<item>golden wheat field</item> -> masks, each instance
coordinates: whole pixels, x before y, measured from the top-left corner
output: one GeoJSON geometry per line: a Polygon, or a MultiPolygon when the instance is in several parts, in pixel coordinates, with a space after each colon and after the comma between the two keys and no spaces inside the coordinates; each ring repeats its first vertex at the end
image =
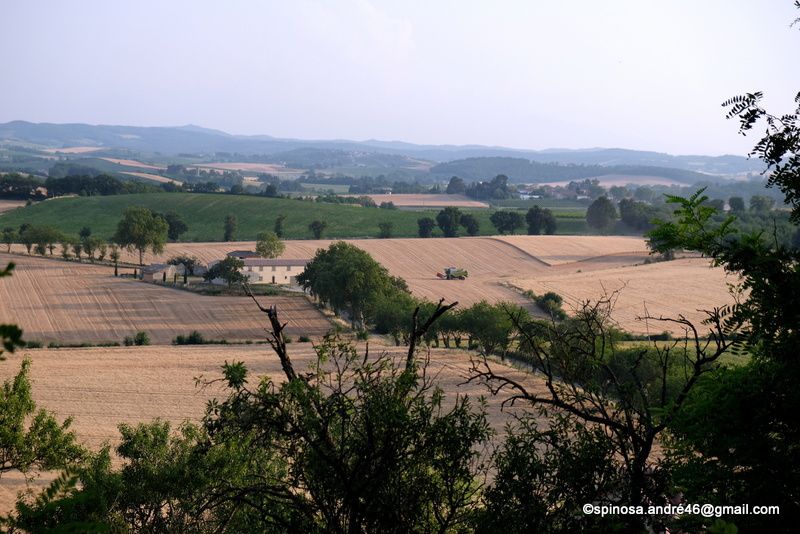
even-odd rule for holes
{"type": "Polygon", "coordinates": [[[511,236],[499,236],[495,238],[510,244],[550,265],[559,265],[590,260],[608,256],[628,255],[644,257],[648,252],[645,240],[639,237],[619,236],[559,236],[553,235],[533,236],[513,235],[511,236]]]}
{"type": "Polygon", "coordinates": [[[684,258],[666,262],[613,268],[589,272],[558,272],[512,281],[513,285],[523,290],[531,290],[539,294],[549,291],[554,291],[563,297],[568,305],[566,309],[588,299],[594,300],[617,291],[612,317],[619,326],[634,333],[651,334],[669,331],[675,334],[683,334],[683,328],[672,323],[657,321],[643,321],[636,319],[645,315],[675,317],[682,314],[691,321],[704,333],[700,323],[706,316],[702,310],[733,303],[734,299],[729,290],[729,284],[737,284],[737,277],[726,274],[722,268],[711,268],[710,260],[702,258],[684,258]]]}
{"type": "MultiPolygon", "coordinates": [[[[726,285],[733,280],[720,268],[710,269],[707,260],[692,258],[644,265],[649,256],[643,238],[622,236],[497,236],[499,237],[365,240],[346,240],[367,251],[394,275],[404,278],[415,295],[435,300],[457,301],[466,306],[481,300],[514,302],[536,311],[530,300],[520,294],[522,290],[530,289],[538,293],[553,290],[575,303],[580,299],[597,299],[603,295],[603,287],[610,291],[627,283],[615,313],[620,324],[638,333],[645,333],[649,327],[633,319],[643,312],[642,302],[662,302],[671,310],[680,310],[689,317],[697,319],[703,316],[695,310],[705,306],[724,305],[732,301],[726,285]],[[471,276],[465,281],[441,281],[434,274],[449,265],[466,268],[471,276]]],[[[223,257],[230,250],[254,250],[255,242],[169,244],[163,255],[148,259],[162,261],[176,254],[193,254],[206,262],[223,257]]],[[[333,241],[321,240],[286,241],[285,258],[311,258],[317,249],[328,246],[333,241]]],[[[659,331],[675,329],[659,325],[659,331]]]]}
{"type": "MultiPolygon", "coordinates": [[[[226,361],[243,361],[252,373],[251,384],[256,381],[255,376],[269,376],[280,382],[283,377],[278,359],[267,345],[242,345],[238,346],[128,347],[18,351],[0,366],[0,380],[6,380],[18,372],[20,359],[26,355],[30,356],[34,398],[40,406],[54,412],[59,420],[74,417],[73,428],[81,442],[96,451],[105,443],[114,444],[118,439],[117,425],[121,423],[135,424],[159,417],[176,425],[186,420],[199,421],[203,415],[207,399],[221,397],[224,391],[219,385],[200,388],[195,385],[195,376],[213,379],[221,377],[221,365],[226,361]]],[[[500,404],[507,394],[490,397],[485,387],[477,383],[462,383],[469,374],[470,362],[468,354],[453,350],[431,350],[428,373],[445,391],[451,401],[456,395],[487,396],[487,409],[491,424],[500,434],[509,416],[501,411],[500,404]]],[[[0,513],[10,509],[17,493],[26,486],[20,473],[6,473],[0,485],[0,513]]],[[[298,372],[307,369],[315,357],[311,343],[295,343],[288,347],[298,372]]],[[[516,370],[506,369],[516,379],[522,380],[533,390],[544,387],[539,379],[516,370]]],[[[391,354],[403,355],[405,348],[385,347],[372,343],[369,354],[375,355],[385,350],[391,354]]]]}
{"type": "MultiPolygon", "coordinates": [[[[175,336],[197,330],[212,339],[242,340],[263,338],[263,320],[253,302],[248,297],[211,297],[114,276],[112,267],[23,256],[0,254],[0,266],[12,260],[16,265],[13,277],[0,279],[0,323],[14,322],[24,329],[27,339],[45,342],[80,343],[120,342],[124,337],[140,331],[147,331],[153,343],[170,343],[175,336]]],[[[303,295],[260,298],[265,305],[275,304],[290,323],[289,335],[321,336],[330,329],[330,322],[303,295]]]]}
{"type": "MultiPolygon", "coordinates": [[[[435,300],[442,298],[450,302],[455,301],[468,305],[484,299],[490,301],[510,301],[525,305],[529,303],[519,293],[503,284],[505,280],[526,276],[547,269],[547,265],[518,248],[496,239],[479,237],[475,238],[386,239],[344,240],[365,250],[388,269],[391,274],[402,277],[417,296],[435,300]],[[458,266],[468,270],[469,278],[464,281],[448,281],[437,278],[436,274],[448,266],[458,266]]],[[[190,243],[168,244],[164,254],[157,256],[147,255],[145,261],[162,261],[178,254],[193,254],[205,262],[222,258],[228,252],[241,249],[254,250],[255,242],[232,242],[228,243],[190,243]]],[[[335,241],[323,240],[286,241],[286,248],[282,258],[311,258],[318,249],[327,247],[335,241]]],[[[128,259],[133,261],[137,258],[129,254],[128,259]]]]}

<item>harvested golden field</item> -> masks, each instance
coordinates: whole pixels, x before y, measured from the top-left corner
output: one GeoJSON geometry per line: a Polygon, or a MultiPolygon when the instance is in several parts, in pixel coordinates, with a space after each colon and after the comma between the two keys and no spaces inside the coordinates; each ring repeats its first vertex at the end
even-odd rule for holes
{"type": "MultiPolygon", "coordinates": [[[[642,238],[619,236],[500,236],[470,238],[394,239],[348,240],[368,252],[394,275],[404,278],[415,295],[435,300],[442,298],[468,305],[483,299],[491,302],[510,301],[534,310],[532,302],[520,293],[528,288],[538,293],[552,290],[575,302],[580,299],[597,298],[602,294],[601,281],[609,291],[619,287],[626,281],[630,283],[618,302],[617,317],[621,325],[642,333],[647,327],[632,319],[643,313],[642,302],[647,302],[652,313],[662,313],[660,308],[649,305],[663,302],[693,318],[701,317],[695,309],[730,302],[726,284],[729,280],[721,269],[708,269],[706,260],[691,258],[648,265],[642,264],[649,257],[642,238]],[[464,281],[439,280],[434,274],[449,265],[466,268],[471,275],[464,281]]],[[[164,254],[158,257],[149,257],[145,261],[162,261],[176,254],[193,254],[205,262],[221,258],[232,250],[254,250],[255,242],[169,244],[164,254]]],[[[328,246],[332,241],[324,240],[287,241],[283,258],[311,258],[317,249],[328,246]]]]}
{"type": "MultiPolygon", "coordinates": [[[[175,336],[197,330],[210,339],[247,340],[263,339],[263,319],[252,301],[246,297],[211,297],[114,276],[112,267],[31,257],[0,254],[0,266],[12,260],[17,266],[12,277],[0,279],[0,323],[14,322],[24,329],[26,339],[45,342],[78,343],[121,342],[124,337],[145,330],[154,344],[169,344],[175,336]]],[[[261,297],[262,304],[276,304],[286,320],[291,323],[289,335],[321,336],[331,328],[330,322],[303,296],[261,297]]]]}
{"type": "MultiPolygon", "coordinates": [[[[368,252],[394,275],[404,278],[415,295],[435,300],[442,298],[468,305],[484,299],[490,301],[509,301],[524,305],[530,305],[529,301],[503,283],[509,279],[529,276],[547,269],[547,265],[516,247],[497,239],[479,237],[452,239],[439,238],[421,239],[380,239],[346,240],[368,252]],[[448,266],[457,266],[468,270],[469,278],[464,281],[438,279],[435,274],[448,266]]],[[[177,254],[196,255],[203,263],[219,259],[232,250],[254,250],[255,242],[232,242],[228,243],[191,243],[169,244],[164,254],[156,257],[150,255],[146,256],[145,262],[163,261],[177,254]]],[[[311,258],[319,248],[325,248],[333,242],[329,240],[297,240],[287,241],[283,258],[311,258]]],[[[134,261],[134,256],[129,254],[128,259],[134,261]]]]}
{"type": "Polygon", "coordinates": [[[639,237],[619,236],[559,236],[553,235],[531,236],[513,235],[515,236],[497,236],[496,238],[512,245],[550,265],[559,265],[584,261],[600,257],[625,254],[647,255],[648,251],[645,240],[639,237]]]}
{"type": "Polygon", "coordinates": [[[659,333],[665,330],[680,334],[684,331],[676,325],[657,321],[644,322],[636,319],[648,313],[652,316],[676,317],[681,313],[703,331],[701,321],[706,317],[702,310],[733,303],[733,298],[729,292],[728,285],[738,282],[735,276],[726,274],[722,268],[711,268],[709,259],[699,258],[686,258],[672,261],[583,272],[560,270],[530,278],[513,280],[513,285],[523,290],[531,290],[539,294],[549,291],[554,291],[563,297],[568,305],[566,309],[588,299],[594,300],[620,289],[611,317],[623,329],[636,333],[659,333]]]}
{"type": "Polygon", "coordinates": [[[146,169],[163,170],[167,167],[143,163],[136,160],[126,159],[122,159],[103,157],[102,159],[109,162],[119,165],[131,167],[136,167],[146,169]]]}
{"type": "MultiPolygon", "coordinates": [[[[20,351],[0,367],[0,380],[7,380],[18,371],[20,356],[28,354],[32,360],[31,374],[33,385],[33,395],[39,406],[54,412],[60,420],[70,416],[74,418],[73,427],[82,443],[95,450],[107,442],[113,444],[118,440],[117,424],[122,423],[135,424],[159,417],[176,425],[186,420],[199,421],[203,415],[207,400],[221,396],[222,389],[217,385],[201,389],[195,386],[194,377],[217,378],[221,376],[221,366],[226,360],[245,362],[253,375],[262,376],[267,375],[280,382],[283,376],[278,359],[266,345],[241,346],[127,347],[20,351]]],[[[463,384],[469,372],[469,355],[460,351],[432,350],[428,373],[444,390],[451,401],[456,395],[487,396],[489,417],[493,427],[501,434],[509,416],[500,410],[500,404],[507,396],[490,397],[485,387],[477,383],[463,384]]],[[[17,493],[26,487],[20,473],[6,473],[0,484],[0,514],[10,509],[17,493]]],[[[288,345],[296,367],[300,371],[307,369],[315,357],[310,343],[288,345]]],[[[509,368],[509,374],[528,383],[533,390],[544,387],[539,378],[509,368]]],[[[373,355],[385,350],[392,354],[404,355],[405,348],[382,347],[372,343],[369,350],[373,355]]]]}
{"type": "Polygon", "coordinates": [[[169,178],[159,175],[147,173],[133,172],[120,172],[123,174],[132,176],[161,183],[172,183],[180,185],[183,183],[181,181],[169,178]]]}
{"type": "Polygon", "coordinates": [[[258,173],[270,173],[280,175],[299,175],[305,172],[301,169],[296,169],[288,168],[278,164],[238,162],[225,162],[215,163],[210,163],[191,165],[194,167],[207,169],[226,170],[230,171],[234,170],[255,172],[258,173]]]}
{"type": "Polygon", "coordinates": [[[25,206],[26,202],[23,200],[16,200],[0,199],[0,213],[18,208],[19,207],[25,206]]]}
{"type": "Polygon", "coordinates": [[[104,147],[78,146],[80,147],[54,148],[45,149],[44,151],[50,153],[82,154],[87,153],[98,151],[104,149],[104,147]]]}
{"type": "Polygon", "coordinates": [[[445,207],[450,206],[476,208],[489,208],[489,205],[483,202],[472,200],[464,195],[452,194],[372,194],[366,195],[379,205],[384,202],[392,202],[398,207],[445,207]]]}

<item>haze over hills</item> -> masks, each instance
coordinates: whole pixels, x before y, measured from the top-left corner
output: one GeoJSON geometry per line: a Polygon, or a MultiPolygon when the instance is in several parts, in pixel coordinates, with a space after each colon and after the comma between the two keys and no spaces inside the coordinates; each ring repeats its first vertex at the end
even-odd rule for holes
{"type": "MultiPolygon", "coordinates": [[[[663,153],[613,148],[527,150],[493,146],[469,145],[421,145],[397,141],[310,140],[277,138],[266,135],[244,136],[193,125],[174,127],[140,127],[116,125],[61,124],[13,121],[0,124],[0,144],[11,146],[58,148],[86,146],[108,149],[119,149],[164,155],[193,154],[212,155],[222,153],[267,156],[288,153],[295,155],[327,150],[326,157],[331,157],[333,151],[351,154],[380,154],[402,156],[407,166],[413,166],[423,160],[433,164],[471,158],[516,158],[541,163],[555,163],[564,165],[664,167],[710,174],[737,174],[761,171],[759,163],[740,156],[671,155],[663,153]]],[[[402,159],[390,159],[392,166],[402,159]]]]}

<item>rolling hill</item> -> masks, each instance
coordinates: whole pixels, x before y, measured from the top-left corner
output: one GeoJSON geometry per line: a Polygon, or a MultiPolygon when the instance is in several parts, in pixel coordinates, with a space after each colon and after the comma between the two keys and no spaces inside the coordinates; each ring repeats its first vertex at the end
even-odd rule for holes
{"type": "Polygon", "coordinates": [[[552,149],[539,151],[475,145],[421,145],[396,141],[308,140],[275,138],[267,135],[243,136],[192,125],[177,127],[140,127],[115,125],[59,124],[13,121],[0,125],[0,144],[25,147],[36,146],[51,148],[76,147],[100,147],[106,149],[120,149],[175,156],[186,153],[208,155],[218,153],[253,155],[274,155],[304,149],[337,150],[359,155],[365,153],[402,156],[413,159],[441,162],[470,158],[499,157],[522,158],[542,163],[552,163],[584,165],[619,165],[665,167],[714,174],[732,174],[761,171],[758,163],[739,156],[727,156],[671,155],[662,153],[620,149],[590,149],[578,150],[552,149]]]}

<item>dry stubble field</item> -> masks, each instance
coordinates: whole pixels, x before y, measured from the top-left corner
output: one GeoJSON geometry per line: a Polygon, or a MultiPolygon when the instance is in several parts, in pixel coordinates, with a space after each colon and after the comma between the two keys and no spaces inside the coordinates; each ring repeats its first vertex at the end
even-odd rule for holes
{"type": "MultiPolygon", "coordinates": [[[[106,442],[113,444],[118,441],[117,425],[121,423],[135,424],[159,417],[176,425],[186,420],[197,421],[202,417],[208,399],[222,396],[223,390],[218,386],[196,388],[194,377],[202,376],[208,380],[221,377],[221,366],[226,360],[245,362],[253,375],[262,376],[267,375],[280,382],[282,376],[279,361],[266,345],[238,346],[128,347],[19,351],[0,366],[0,380],[6,380],[16,373],[21,356],[28,355],[32,358],[31,372],[34,398],[40,406],[55,412],[59,420],[74,417],[73,428],[82,443],[96,451],[106,442]]],[[[487,395],[489,419],[493,427],[501,434],[508,415],[501,411],[500,403],[507,396],[489,397],[486,388],[478,383],[462,384],[469,373],[470,362],[468,354],[453,350],[432,350],[428,373],[446,392],[450,401],[458,394],[476,398],[481,395],[487,395]]],[[[0,482],[0,514],[9,509],[17,493],[26,486],[20,473],[7,473],[0,482]]],[[[288,345],[297,370],[307,370],[315,356],[310,343],[288,345]]],[[[544,387],[540,380],[515,370],[507,369],[516,379],[523,380],[533,389],[544,387]]],[[[370,353],[374,355],[384,350],[392,354],[402,355],[406,349],[371,345],[370,353]]]]}
{"type": "MultiPolygon", "coordinates": [[[[621,293],[615,316],[620,325],[636,333],[646,333],[654,328],[634,319],[647,307],[651,313],[684,313],[688,318],[699,319],[704,316],[697,309],[733,302],[727,284],[736,280],[726,276],[721,268],[710,269],[708,259],[694,258],[643,265],[649,255],[643,238],[622,236],[499,236],[474,238],[388,239],[346,240],[367,251],[394,275],[404,278],[417,296],[435,300],[459,301],[462,305],[470,305],[480,300],[513,302],[533,309],[531,301],[521,295],[521,290],[531,289],[537,292],[556,291],[573,304],[584,299],[596,299],[628,283],[621,293]],[[464,281],[443,281],[434,275],[448,265],[466,268],[471,275],[464,281]]],[[[255,242],[233,242],[229,243],[185,243],[169,244],[164,254],[156,257],[150,255],[146,261],[162,261],[176,254],[193,254],[205,262],[222,258],[228,251],[240,249],[253,250],[255,242]]],[[[334,242],[327,240],[286,241],[285,258],[311,258],[317,250],[334,242]]],[[[671,325],[658,325],[657,331],[669,330],[677,334],[682,331],[671,325]]]]}
{"type": "Polygon", "coordinates": [[[666,330],[676,334],[682,334],[684,329],[673,323],[658,321],[644,321],[637,319],[644,316],[677,318],[681,314],[694,323],[702,335],[706,332],[700,322],[707,317],[703,310],[734,302],[727,284],[737,284],[737,277],[727,274],[720,268],[712,268],[708,259],[700,258],[684,258],[666,262],[662,262],[645,265],[618,267],[588,272],[566,272],[562,270],[540,276],[512,281],[513,285],[523,290],[531,290],[539,294],[554,290],[565,299],[567,310],[589,299],[595,300],[605,293],[609,295],[617,291],[612,317],[621,328],[635,333],[656,334],[666,330]]]}
{"type": "MultiPolygon", "coordinates": [[[[43,342],[80,343],[121,342],[124,337],[140,331],[148,331],[153,343],[169,344],[174,337],[197,329],[209,338],[235,340],[262,339],[264,320],[252,301],[246,297],[211,297],[113,276],[113,267],[13,255],[0,254],[0,266],[12,261],[16,264],[14,276],[0,279],[0,323],[15,322],[26,332],[26,338],[43,342]]],[[[263,304],[275,304],[290,323],[288,333],[292,336],[305,335],[318,337],[330,330],[330,323],[304,296],[259,297],[263,304]]]]}

